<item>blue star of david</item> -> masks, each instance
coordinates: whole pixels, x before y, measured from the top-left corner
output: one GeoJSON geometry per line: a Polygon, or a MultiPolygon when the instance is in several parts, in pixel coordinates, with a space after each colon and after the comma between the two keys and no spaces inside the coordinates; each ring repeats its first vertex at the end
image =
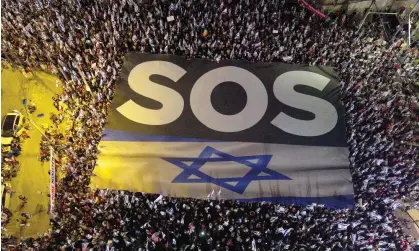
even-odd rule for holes
{"type": "Polygon", "coordinates": [[[244,156],[236,157],[223,152],[221,152],[209,146],[207,146],[197,158],[161,158],[184,170],[172,180],[172,183],[212,183],[224,188],[240,194],[243,194],[247,187],[252,181],[265,180],[292,180],[290,178],[266,167],[271,159],[273,155],[262,155],[244,156]],[[199,170],[206,162],[225,162],[227,161],[233,161],[251,167],[251,170],[242,177],[220,178],[214,178],[204,173],[199,170]],[[238,182],[234,185],[228,184],[228,182],[238,182]],[[183,162],[192,162],[192,164],[188,165],[183,162]],[[199,178],[189,178],[193,175],[199,178]],[[249,161],[251,160],[257,160],[256,163],[249,161]],[[262,176],[258,176],[262,173],[267,174],[262,176]],[[215,155],[218,157],[210,157],[215,155]]]}

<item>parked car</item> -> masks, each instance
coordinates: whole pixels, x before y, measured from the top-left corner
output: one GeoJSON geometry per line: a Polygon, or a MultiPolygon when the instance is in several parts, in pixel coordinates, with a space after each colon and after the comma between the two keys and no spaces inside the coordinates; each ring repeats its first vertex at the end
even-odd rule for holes
{"type": "MultiPolygon", "coordinates": [[[[4,182],[3,177],[1,180],[1,197],[2,195],[1,204],[1,225],[4,226],[8,224],[9,223],[12,216],[12,212],[10,211],[11,191],[11,184],[8,182],[4,182]]],[[[3,232],[5,231],[2,231],[2,240],[3,238],[3,232]]],[[[3,245],[3,240],[2,243],[3,245]]]]}
{"type": "Polygon", "coordinates": [[[4,208],[10,208],[10,199],[11,195],[8,191],[10,188],[11,190],[11,184],[8,182],[3,182],[3,178],[2,180],[1,189],[1,194],[2,198],[1,203],[2,212],[4,208]]]}
{"type": "Polygon", "coordinates": [[[12,142],[13,138],[18,137],[22,134],[25,129],[24,127],[26,123],[26,119],[22,114],[17,111],[12,111],[14,112],[7,113],[3,120],[1,133],[2,139],[1,137],[1,142],[2,146],[9,146],[12,142]]]}

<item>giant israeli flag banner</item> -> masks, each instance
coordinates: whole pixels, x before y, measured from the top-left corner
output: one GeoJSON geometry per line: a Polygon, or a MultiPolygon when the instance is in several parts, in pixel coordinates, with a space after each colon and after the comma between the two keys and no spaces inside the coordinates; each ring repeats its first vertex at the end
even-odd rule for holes
{"type": "Polygon", "coordinates": [[[171,55],[152,55],[133,52],[125,56],[122,72],[108,118],[108,122],[99,146],[100,153],[91,183],[91,187],[118,189],[180,197],[189,197],[207,199],[234,199],[244,201],[264,201],[301,204],[316,203],[336,208],[353,207],[353,190],[349,168],[345,134],[344,112],[340,102],[340,90],[336,76],[330,67],[313,67],[275,63],[256,63],[228,60],[217,63],[201,59],[189,60],[171,55]]]}

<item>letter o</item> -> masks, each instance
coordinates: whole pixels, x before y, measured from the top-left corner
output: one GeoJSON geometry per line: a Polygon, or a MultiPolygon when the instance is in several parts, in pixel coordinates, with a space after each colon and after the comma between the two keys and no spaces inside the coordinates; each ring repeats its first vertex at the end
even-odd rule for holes
{"type": "Polygon", "coordinates": [[[191,109],[198,120],[209,128],[221,132],[238,132],[249,128],[255,125],[264,115],[268,106],[268,94],[261,80],[252,73],[244,69],[232,66],[228,66],[215,69],[208,72],[203,75],[197,80],[192,89],[190,99],[191,109]],[[211,102],[211,94],[215,87],[224,82],[235,82],[243,87],[247,95],[247,101],[246,105],[242,111],[233,115],[225,115],[220,113],[215,110],[211,102]]]}

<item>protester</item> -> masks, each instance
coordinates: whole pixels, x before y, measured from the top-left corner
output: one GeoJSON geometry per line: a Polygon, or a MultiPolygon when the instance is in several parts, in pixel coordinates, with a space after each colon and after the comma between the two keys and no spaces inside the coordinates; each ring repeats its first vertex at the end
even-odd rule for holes
{"type": "Polygon", "coordinates": [[[59,112],[54,117],[54,126],[46,131],[51,143],[45,137],[41,143],[42,160],[47,160],[48,147],[52,144],[65,175],[58,185],[56,213],[52,220],[53,230],[37,239],[26,239],[16,247],[20,250],[39,249],[66,250],[95,248],[101,250],[377,250],[407,250],[414,240],[404,234],[394,211],[403,201],[419,201],[418,168],[418,117],[415,111],[418,100],[411,88],[418,76],[418,50],[405,48],[403,40],[389,44],[379,23],[370,23],[359,31],[354,26],[356,13],[342,13],[324,20],[301,5],[282,0],[264,1],[247,0],[203,1],[138,0],[94,1],[87,0],[49,1],[7,0],[2,2],[2,58],[22,66],[28,71],[40,68],[59,75],[64,94],[54,97],[54,105],[59,112]],[[93,190],[89,188],[90,177],[95,166],[98,152],[97,145],[100,140],[124,54],[129,51],[182,55],[187,58],[204,58],[215,61],[226,59],[317,65],[332,65],[339,74],[342,90],[342,101],[345,107],[351,168],[357,205],[354,209],[330,209],[320,205],[277,205],[266,203],[241,203],[225,200],[199,200],[184,198],[170,198],[154,195],[121,191],[93,190]],[[61,135],[57,126],[70,117],[67,132],[61,135]]]}

